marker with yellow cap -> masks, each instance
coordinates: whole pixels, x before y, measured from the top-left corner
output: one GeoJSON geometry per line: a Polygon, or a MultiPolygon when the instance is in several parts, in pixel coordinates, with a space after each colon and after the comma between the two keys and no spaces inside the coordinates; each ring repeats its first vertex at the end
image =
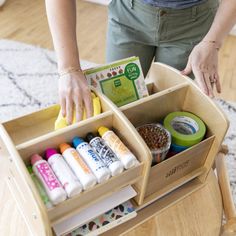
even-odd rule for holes
{"type": "Polygon", "coordinates": [[[101,126],[98,130],[99,135],[104,139],[106,143],[113,151],[121,161],[125,168],[128,169],[136,165],[137,161],[137,160],[133,153],[129,150],[115,133],[107,128],[103,126],[101,126]]]}
{"type": "Polygon", "coordinates": [[[67,163],[71,168],[76,176],[80,181],[80,182],[82,185],[84,190],[88,189],[96,185],[97,181],[96,178],[85,162],[80,156],[78,152],[68,144],[67,143],[63,143],[58,147],[60,147],[60,151],[62,154],[62,155],[67,163]]]}

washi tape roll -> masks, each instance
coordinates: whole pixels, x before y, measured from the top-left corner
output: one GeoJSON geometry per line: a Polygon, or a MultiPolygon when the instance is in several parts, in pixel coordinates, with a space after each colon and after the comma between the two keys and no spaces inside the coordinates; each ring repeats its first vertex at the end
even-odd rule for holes
{"type": "Polygon", "coordinates": [[[164,127],[171,133],[172,137],[172,143],[180,146],[189,147],[194,145],[198,143],[203,139],[206,132],[206,127],[204,123],[200,118],[193,114],[188,112],[172,112],[165,117],[164,122],[164,127]]]}
{"type": "Polygon", "coordinates": [[[188,147],[189,146],[184,146],[176,145],[176,144],[172,142],[170,149],[172,152],[177,153],[181,152],[187,149],[188,147]]]}

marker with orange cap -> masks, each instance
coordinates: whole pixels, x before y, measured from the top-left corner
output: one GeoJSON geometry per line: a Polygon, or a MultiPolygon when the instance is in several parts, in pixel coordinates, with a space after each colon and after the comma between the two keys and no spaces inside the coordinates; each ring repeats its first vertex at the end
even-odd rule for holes
{"type": "Polygon", "coordinates": [[[80,156],[78,152],[68,144],[67,143],[63,143],[58,147],[60,147],[60,151],[68,165],[70,166],[74,173],[80,181],[80,182],[82,185],[84,190],[85,190],[94,186],[94,184],[95,186],[97,181],[96,178],[92,172],[84,161],[80,156]]]}
{"type": "Polygon", "coordinates": [[[104,139],[106,143],[113,151],[121,161],[125,168],[128,169],[136,165],[137,161],[137,160],[133,153],[129,150],[115,133],[107,128],[103,126],[101,126],[98,130],[99,135],[104,139]]]}
{"type": "Polygon", "coordinates": [[[36,154],[33,154],[31,158],[31,163],[35,174],[38,178],[44,187],[47,194],[52,203],[55,205],[67,199],[67,195],[61,184],[55,175],[53,171],[49,165],[47,161],[43,160],[43,159],[40,155],[36,154]]]}

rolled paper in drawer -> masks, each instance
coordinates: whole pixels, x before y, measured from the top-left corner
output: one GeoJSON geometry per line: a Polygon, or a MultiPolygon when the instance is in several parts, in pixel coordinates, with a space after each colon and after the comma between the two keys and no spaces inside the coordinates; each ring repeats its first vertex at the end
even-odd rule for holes
{"type": "Polygon", "coordinates": [[[193,114],[188,112],[172,112],[165,117],[164,122],[164,127],[171,133],[172,139],[172,143],[176,144],[176,145],[189,147],[194,145],[198,143],[203,139],[206,132],[206,127],[204,123],[200,118],[193,114]]]}
{"type": "Polygon", "coordinates": [[[73,171],[74,173],[77,177],[82,185],[84,190],[88,189],[94,186],[97,182],[96,178],[90,169],[82,158],[77,151],[68,144],[67,143],[63,143],[61,144],[60,145],[60,151],[62,154],[65,160],[73,171]]]}
{"type": "Polygon", "coordinates": [[[51,203],[47,194],[41,183],[37,177],[34,173],[32,167],[33,166],[27,166],[28,171],[31,176],[32,179],[39,193],[42,200],[47,208],[52,208],[53,206],[53,204],[51,203]]]}
{"type": "Polygon", "coordinates": [[[104,139],[106,143],[113,151],[118,157],[121,161],[126,169],[128,169],[136,165],[137,164],[137,160],[133,153],[129,150],[115,133],[107,128],[102,126],[98,130],[99,135],[104,139]]]}
{"type": "Polygon", "coordinates": [[[97,136],[96,136],[92,133],[88,133],[86,137],[89,143],[92,147],[98,154],[101,159],[106,165],[108,167],[112,174],[112,176],[115,176],[123,172],[124,167],[122,163],[108,145],[106,145],[105,141],[101,138],[97,136]]]}
{"type": "Polygon", "coordinates": [[[33,170],[36,175],[44,187],[49,198],[54,205],[55,205],[67,199],[67,195],[65,191],[61,185],[47,161],[43,160],[43,158],[37,154],[34,154],[31,158],[31,163],[33,167],[33,170]]]}
{"type": "Polygon", "coordinates": [[[76,136],[73,140],[73,144],[76,149],[85,161],[88,166],[89,166],[93,173],[96,177],[98,181],[98,183],[101,183],[109,179],[110,177],[110,171],[103,162],[100,158],[97,153],[95,153],[90,145],[81,138],[77,137],[76,136]]]}
{"type": "Polygon", "coordinates": [[[79,181],[74,174],[66,162],[60,154],[54,149],[48,148],[46,151],[46,158],[48,162],[53,170],[55,174],[61,183],[66,192],[68,197],[70,198],[78,194],[82,191],[82,186],[79,181]]]}

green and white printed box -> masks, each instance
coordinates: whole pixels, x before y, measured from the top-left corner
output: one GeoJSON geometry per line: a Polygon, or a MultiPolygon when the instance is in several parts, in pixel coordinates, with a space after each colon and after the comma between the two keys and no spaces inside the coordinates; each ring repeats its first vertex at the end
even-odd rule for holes
{"type": "Polygon", "coordinates": [[[137,100],[144,97],[148,96],[148,91],[145,83],[144,78],[141,67],[138,57],[131,57],[123,60],[116,61],[112,63],[89,69],[84,72],[87,79],[90,85],[96,89],[101,91],[111,100],[119,107],[137,100]]]}

